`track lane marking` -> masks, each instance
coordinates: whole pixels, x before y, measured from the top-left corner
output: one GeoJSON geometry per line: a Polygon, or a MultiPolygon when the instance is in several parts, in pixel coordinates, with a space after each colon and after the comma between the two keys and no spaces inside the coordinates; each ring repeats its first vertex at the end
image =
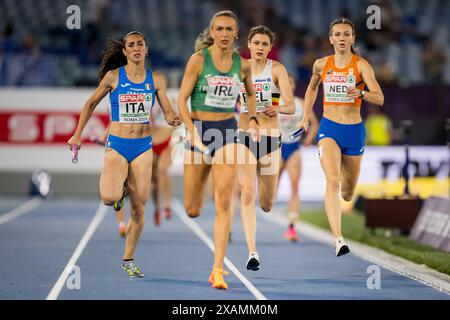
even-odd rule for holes
{"type": "Polygon", "coordinates": [[[65,283],[67,278],[71,272],[77,261],[88,243],[106,214],[108,207],[101,202],[100,202],[99,206],[87,229],[86,230],[78,244],[74,252],[60,276],[55,284],[46,298],[46,300],[57,300],[60,293],[65,283]]]}
{"type": "MultiPolygon", "coordinates": [[[[178,199],[172,199],[172,205],[176,214],[180,219],[184,223],[205,243],[210,250],[214,253],[214,243],[197,223],[191,219],[187,217],[184,209],[178,199]]],[[[240,280],[255,297],[258,300],[268,300],[247,278],[243,275],[231,261],[231,260],[225,257],[224,262],[230,271],[234,273],[236,277],[240,280]]]]}
{"type": "Polygon", "coordinates": [[[38,197],[33,197],[33,198],[19,206],[11,211],[0,216],[0,225],[4,224],[13,220],[32,211],[42,203],[42,199],[38,197]]]}

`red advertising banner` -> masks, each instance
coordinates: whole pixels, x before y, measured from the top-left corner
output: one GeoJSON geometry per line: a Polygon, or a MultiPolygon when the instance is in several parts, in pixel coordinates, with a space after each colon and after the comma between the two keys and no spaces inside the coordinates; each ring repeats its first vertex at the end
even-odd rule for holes
{"type": "MultiPolygon", "coordinates": [[[[79,112],[27,111],[14,111],[2,110],[0,113],[0,144],[45,144],[66,143],[74,132],[78,121],[79,112]]],[[[106,129],[109,122],[109,115],[96,113],[92,115],[83,132],[82,138],[86,142],[102,137],[106,129]]]]}
{"type": "Polygon", "coordinates": [[[450,252],[450,199],[434,197],[430,197],[425,203],[416,220],[411,233],[410,238],[418,242],[429,245],[435,248],[442,250],[446,252],[450,252]]]}

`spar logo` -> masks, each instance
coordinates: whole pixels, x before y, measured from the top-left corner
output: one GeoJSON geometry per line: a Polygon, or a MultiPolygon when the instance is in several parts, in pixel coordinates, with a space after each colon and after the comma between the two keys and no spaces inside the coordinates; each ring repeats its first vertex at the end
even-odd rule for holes
{"type": "Polygon", "coordinates": [[[208,86],[234,86],[237,84],[235,79],[231,77],[223,76],[211,76],[207,77],[208,86]]]}
{"type": "Polygon", "coordinates": [[[144,94],[127,94],[123,95],[120,95],[119,97],[119,101],[122,103],[127,103],[136,102],[134,103],[144,102],[144,94]]]}
{"type": "Polygon", "coordinates": [[[346,75],[327,75],[325,78],[325,82],[339,83],[344,84],[348,83],[348,79],[347,81],[348,76],[346,75]]]}
{"type": "Polygon", "coordinates": [[[152,95],[153,94],[149,93],[144,94],[141,93],[137,94],[125,94],[119,95],[119,99],[120,103],[143,103],[144,101],[149,102],[153,101],[152,100],[152,95]]]}
{"type": "MultiPolygon", "coordinates": [[[[253,88],[254,92],[262,92],[263,90],[263,85],[258,83],[253,83],[253,88]]],[[[242,93],[246,93],[246,90],[245,85],[242,85],[240,88],[240,92],[242,93]]]]}
{"type": "Polygon", "coordinates": [[[270,91],[271,89],[271,88],[270,84],[266,83],[263,85],[263,90],[266,91],[270,91]]]}

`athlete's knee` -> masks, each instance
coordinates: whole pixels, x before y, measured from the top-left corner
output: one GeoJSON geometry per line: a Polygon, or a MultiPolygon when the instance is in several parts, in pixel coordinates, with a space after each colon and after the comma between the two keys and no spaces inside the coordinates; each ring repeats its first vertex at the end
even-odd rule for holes
{"type": "Polygon", "coordinates": [[[145,203],[131,203],[130,206],[130,211],[137,215],[141,215],[140,216],[145,214],[145,203]]]}
{"type": "Polygon", "coordinates": [[[144,225],[145,223],[145,205],[139,204],[131,204],[130,207],[130,219],[134,222],[140,225],[144,225]]]}
{"type": "Polygon", "coordinates": [[[108,200],[102,199],[103,204],[106,206],[113,206],[115,202],[108,200]]]}
{"type": "Polygon", "coordinates": [[[348,190],[342,190],[341,194],[343,199],[346,201],[351,201],[353,197],[354,193],[354,191],[348,190]]]}
{"type": "Polygon", "coordinates": [[[270,212],[272,210],[274,202],[269,200],[263,200],[262,202],[260,198],[260,208],[265,212],[270,212]]]}
{"type": "Polygon", "coordinates": [[[199,216],[200,214],[200,207],[195,205],[185,205],[185,209],[187,214],[190,218],[195,218],[199,216]]]}
{"type": "Polygon", "coordinates": [[[326,182],[326,186],[328,190],[335,192],[339,192],[339,178],[337,177],[328,177],[326,182]]]}
{"type": "Polygon", "coordinates": [[[216,211],[218,211],[218,212],[223,210],[226,211],[228,210],[230,206],[231,200],[230,196],[221,195],[217,197],[216,196],[215,203],[216,208],[221,209],[216,211]]]}
{"type": "Polygon", "coordinates": [[[111,193],[107,194],[103,194],[103,192],[101,195],[101,199],[103,203],[107,206],[111,206],[115,204],[114,203],[120,200],[122,196],[122,194],[117,194],[115,195],[111,193]]]}
{"type": "Polygon", "coordinates": [[[255,189],[251,186],[244,186],[241,190],[241,200],[243,205],[249,205],[253,203],[254,203],[255,197],[255,189]]]}

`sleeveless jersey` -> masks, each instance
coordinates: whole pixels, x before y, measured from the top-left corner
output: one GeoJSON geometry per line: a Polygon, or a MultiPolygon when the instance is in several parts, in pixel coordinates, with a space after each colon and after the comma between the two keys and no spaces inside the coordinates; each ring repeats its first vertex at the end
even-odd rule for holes
{"type": "Polygon", "coordinates": [[[110,93],[111,117],[111,121],[114,121],[122,123],[134,123],[149,124],[151,110],[154,104],[155,96],[156,91],[155,91],[153,78],[151,70],[147,70],[146,80],[142,83],[138,84],[131,82],[128,78],[124,67],[119,67],[119,79],[117,87],[110,93]]]}
{"type": "Polygon", "coordinates": [[[234,52],[232,57],[233,61],[231,69],[225,73],[218,71],[215,66],[208,48],[204,48],[203,51],[204,62],[202,71],[191,95],[191,107],[192,111],[203,111],[221,113],[234,113],[236,103],[242,82],[241,69],[241,59],[239,53],[234,52]]]}
{"type": "Polygon", "coordinates": [[[346,97],[348,87],[355,87],[360,90],[363,90],[365,86],[359,73],[357,66],[358,57],[357,55],[353,55],[349,65],[341,69],[337,68],[334,63],[334,55],[330,55],[327,59],[324,69],[321,76],[323,87],[323,103],[324,107],[329,106],[346,106],[361,107],[362,99],[358,98],[352,99],[346,97]]]}
{"type": "MultiPolygon", "coordinates": [[[[279,105],[280,95],[280,90],[276,85],[273,80],[272,73],[272,68],[273,60],[267,59],[266,65],[264,69],[260,74],[256,75],[252,75],[252,79],[253,87],[255,94],[257,102],[257,112],[263,112],[267,104],[272,105],[279,105]]],[[[241,113],[248,113],[247,100],[247,95],[246,90],[244,85],[242,85],[240,93],[241,113]]]]}
{"type": "Polygon", "coordinates": [[[298,129],[298,126],[303,116],[304,109],[303,105],[303,101],[298,97],[294,97],[295,113],[291,115],[288,115],[279,113],[278,115],[280,128],[282,133],[281,139],[282,143],[293,143],[299,141],[301,137],[298,137],[294,140],[290,140],[289,136],[298,129]]]}

